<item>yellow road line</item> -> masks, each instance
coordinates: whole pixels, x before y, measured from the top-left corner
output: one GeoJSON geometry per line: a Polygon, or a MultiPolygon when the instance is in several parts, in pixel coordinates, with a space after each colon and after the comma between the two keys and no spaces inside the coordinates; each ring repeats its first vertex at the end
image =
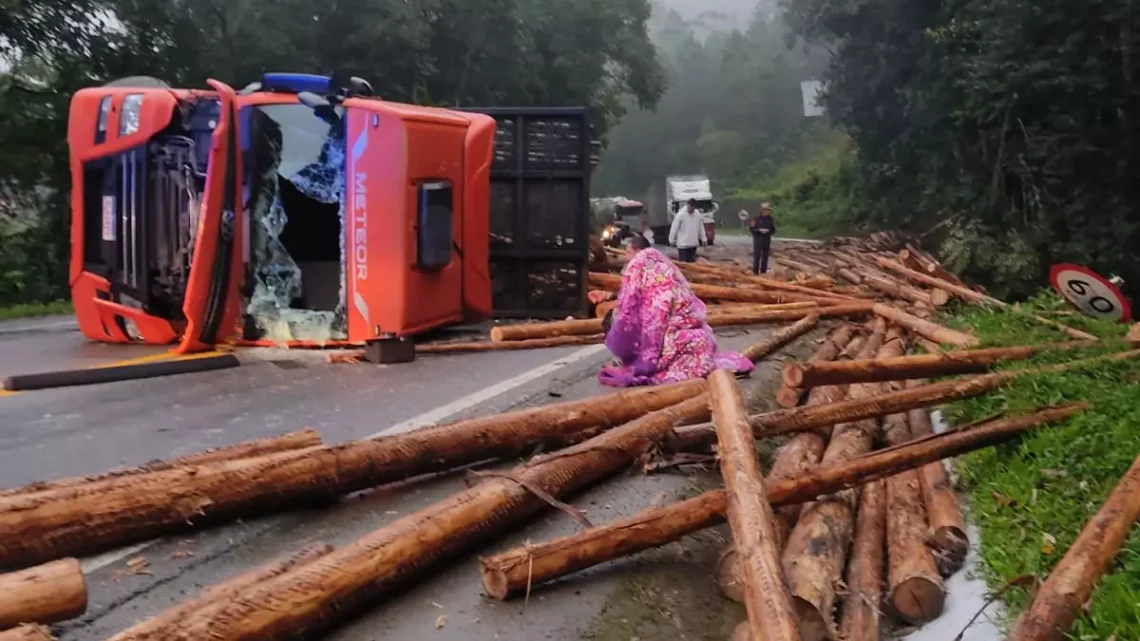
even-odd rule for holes
{"type": "Polygon", "coordinates": [[[92,366],[88,369],[94,369],[142,364],[154,362],[160,362],[194,360],[218,356],[227,353],[219,350],[187,355],[180,355],[170,351],[117,361],[111,363],[92,366]]]}

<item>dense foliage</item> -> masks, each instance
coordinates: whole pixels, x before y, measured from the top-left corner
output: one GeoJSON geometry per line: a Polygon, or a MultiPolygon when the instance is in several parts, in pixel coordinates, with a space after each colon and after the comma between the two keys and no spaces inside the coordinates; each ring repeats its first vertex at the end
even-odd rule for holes
{"type": "Polygon", "coordinates": [[[1006,295],[1025,295],[1043,285],[1049,265],[1070,260],[1125,277],[1132,294],[1140,292],[1140,263],[1134,259],[1140,240],[1140,96],[1137,55],[1140,48],[1140,13],[1129,0],[1091,0],[1087,2],[988,0],[784,0],[787,19],[807,40],[829,44],[836,52],[828,71],[826,105],[832,120],[852,135],[860,199],[851,212],[878,226],[930,232],[950,266],[1006,295]]]}
{"type": "Polygon", "coordinates": [[[385,99],[442,105],[590,105],[602,129],[616,121],[628,106],[652,108],[664,89],[665,76],[647,32],[651,9],[648,0],[347,0],[323,3],[289,0],[0,0],[0,305],[57,298],[66,294],[68,164],[65,136],[68,101],[74,90],[131,75],[152,75],[177,86],[202,86],[209,76],[240,87],[270,70],[325,73],[336,70],[368,78],[385,99]]]}

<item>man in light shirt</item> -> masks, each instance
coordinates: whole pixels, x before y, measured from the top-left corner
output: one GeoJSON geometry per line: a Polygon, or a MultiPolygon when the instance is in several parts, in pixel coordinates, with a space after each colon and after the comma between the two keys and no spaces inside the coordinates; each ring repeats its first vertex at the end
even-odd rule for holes
{"type": "Polygon", "coordinates": [[[696,208],[697,203],[694,199],[690,199],[685,208],[674,217],[669,236],[669,243],[678,248],[678,261],[691,263],[696,261],[697,247],[708,243],[701,213],[696,208]]]}

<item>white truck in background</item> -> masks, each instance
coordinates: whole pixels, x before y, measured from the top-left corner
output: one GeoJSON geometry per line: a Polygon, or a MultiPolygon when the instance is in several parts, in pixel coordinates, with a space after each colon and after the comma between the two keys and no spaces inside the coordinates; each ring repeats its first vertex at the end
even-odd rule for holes
{"type": "Polygon", "coordinates": [[[697,201],[697,209],[701,212],[707,238],[710,244],[714,241],[715,229],[715,215],[720,206],[713,198],[710,179],[704,175],[672,175],[665,178],[663,182],[651,187],[647,195],[646,207],[653,236],[658,243],[667,243],[673,219],[678,212],[682,210],[690,199],[697,201]]]}

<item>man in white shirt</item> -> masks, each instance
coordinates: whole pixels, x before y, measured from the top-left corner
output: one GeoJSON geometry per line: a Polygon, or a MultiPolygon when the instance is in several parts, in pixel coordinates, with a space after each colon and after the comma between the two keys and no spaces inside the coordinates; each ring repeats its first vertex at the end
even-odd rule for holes
{"type": "Polygon", "coordinates": [[[677,247],[680,262],[695,262],[696,258],[697,247],[708,243],[701,213],[696,209],[696,200],[690,199],[685,208],[674,217],[669,236],[669,243],[677,247]]]}

